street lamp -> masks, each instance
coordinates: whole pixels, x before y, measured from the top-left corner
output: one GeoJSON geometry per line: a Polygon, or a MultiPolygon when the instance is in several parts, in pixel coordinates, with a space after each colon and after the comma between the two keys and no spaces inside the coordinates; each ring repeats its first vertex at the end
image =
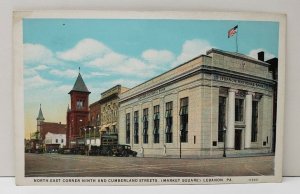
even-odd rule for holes
{"type": "Polygon", "coordinates": [[[96,145],[96,126],[94,126],[94,145],[96,145]]]}
{"type": "Polygon", "coordinates": [[[89,156],[89,152],[91,148],[91,129],[92,128],[88,127],[89,133],[89,141],[88,150],[88,154],[89,156]]]}
{"type": "Polygon", "coordinates": [[[183,151],[181,149],[182,145],[181,147],[182,141],[182,130],[180,130],[180,149],[179,147],[180,151],[180,160],[181,158],[181,152],[183,151]]]}
{"type": "Polygon", "coordinates": [[[84,144],[86,147],[86,128],[83,128],[85,133],[85,139],[84,144]]]}
{"type": "Polygon", "coordinates": [[[227,129],[225,125],[224,124],[223,131],[223,140],[224,144],[223,153],[223,157],[226,157],[226,131],[227,129]]]}

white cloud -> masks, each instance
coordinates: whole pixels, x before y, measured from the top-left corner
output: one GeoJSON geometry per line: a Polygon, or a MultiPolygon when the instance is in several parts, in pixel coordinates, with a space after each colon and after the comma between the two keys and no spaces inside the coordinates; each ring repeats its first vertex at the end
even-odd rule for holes
{"type": "Polygon", "coordinates": [[[69,61],[84,61],[93,59],[97,57],[102,56],[107,53],[111,51],[110,50],[107,46],[100,42],[96,40],[92,39],[84,39],[77,43],[75,47],[69,50],[61,52],[57,52],[56,55],[57,53],[58,58],[69,61]]]}
{"type": "Polygon", "coordinates": [[[44,70],[48,69],[49,67],[45,65],[40,65],[36,67],[33,69],[41,71],[44,70]]]}
{"type": "Polygon", "coordinates": [[[161,67],[159,67],[152,64],[147,64],[141,60],[137,58],[130,57],[111,51],[111,52],[106,54],[102,57],[100,57],[86,63],[85,62],[86,66],[91,67],[96,67],[100,69],[102,71],[109,74],[114,73],[114,74],[133,75],[139,77],[145,77],[143,76],[150,77],[154,75],[155,75],[155,70],[161,67]]]}
{"type": "Polygon", "coordinates": [[[111,81],[112,85],[112,86],[120,84],[121,85],[125,87],[131,88],[136,86],[140,84],[141,83],[143,82],[139,80],[123,79],[116,79],[118,80],[114,80],[112,83],[111,81]]]}
{"type": "Polygon", "coordinates": [[[24,76],[26,77],[30,77],[38,75],[38,74],[34,68],[25,68],[24,71],[24,76]]]}
{"type": "MultiPolygon", "coordinates": [[[[63,52],[56,52],[58,58],[65,60],[72,61],[83,64],[88,67],[97,68],[97,70],[101,71],[101,74],[91,74],[86,77],[90,77],[101,76],[105,75],[118,74],[131,75],[139,77],[150,77],[156,75],[155,71],[156,72],[163,68],[162,63],[170,62],[175,57],[172,53],[166,50],[162,50],[158,51],[152,49],[144,52],[142,58],[138,58],[132,57],[115,52],[107,46],[101,42],[93,39],[83,39],[76,44],[75,47],[70,49],[63,52]]],[[[53,70],[52,74],[61,75],[63,74],[53,70]]]]}
{"type": "Polygon", "coordinates": [[[43,78],[39,75],[35,75],[35,76],[28,78],[27,77],[24,81],[24,85],[26,89],[33,88],[43,87],[48,86],[54,83],[54,81],[48,80],[43,78]]]}
{"type": "Polygon", "coordinates": [[[50,50],[46,47],[40,44],[33,44],[25,43],[23,49],[24,47],[24,61],[26,65],[46,64],[47,65],[58,64],[60,63],[54,56],[51,50],[50,50]]]}
{"type": "Polygon", "coordinates": [[[158,50],[151,49],[147,50],[142,53],[142,57],[143,59],[151,64],[167,64],[173,61],[175,57],[173,53],[167,50],[158,50]]]}
{"type": "Polygon", "coordinates": [[[27,62],[32,62],[41,61],[43,59],[48,58],[52,58],[53,56],[52,52],[44,46],[39,44],[24,44],[24,61],[27,62]]]}
{"type": "Polygon", "coordinates": [[[102,77],[105,76],[110,76],[110,74],[102,72],[92,72],[88,74],[85,74],[85,78],[102,77]]]}
{"type": "Polygon", "coordinates": [[[269,52],[265,49],[261,48],[257,48],[259,49],[254,49],[249,52],[248,55],[249,56],[253,58],[257,59],[257,53],[261,51],[264,51],[264,59],[267,60],[268,60],[275,57],[275,55],[269,52]]]}
{"type": "Polygon", "coordinates": [[[54,88],[54,91],[60,92],[64,94],[66,94],[71,90],[73,86],[71,85],[61,85],[59,86],[54,88]]]}
{"type": "Polygon", "coordinates": [[[176,66],[181,64],[189,60],[202,54],[206,54],[206,51],[212,48],[213,47],[208,41],[199,39],[195,39],[191,40],[188,40],[184,42],[181,53],[172,64],[172,66],[176,66]]]}
{"type": "Polygon", "coordinates": [[[77,76],[78,75],[78,71],[73,70],[69,69],[65,70],[51,69],[53,70],[49,71],[50,74],[55,75],[61,77],[66,77],[73,78],[77,76]]]}
{"type": "Polygon", "coordinates": [[[87,65],[90,66],[100,67],[100,69],[106,72],[117,74],[127,75],[131,75],[137,77],[150,77],[155,75],[155,72],[159,67],[152,64],[147,64],[141,60],[137,58],[133,58],[124,56],[125,57],[120,58],[117,60],[113,60],[111,61],[107,60],[107,62],[105,66],[103,66],[102,59],[97,59],[94,61],[92,61],[87,65]]]}
{"type": "Polygon", "coordinates": [[[87,63],[89,67],[90,66],[103,67],[118,66],[122,64],[124,60],[126,60],[127,57],[124,55],[119,54],[114,52],[110,52],[101,57],[95,59],[87,63]]]}
{"type": "Polygon", "coordinates": [[[24,76],[26,77],[30,77],[38,75],[38,71],[42,71],[48,69],[49,67],[45,65],[38,65],[38,66],[30,68],[31,67],[27,67],[25,66],[24,72],[24,76]]]}
{"type": "Polygon", "coordinates": [[[144,77],[144,76],[148,77],[153,75],[153,68],[150,64],[146,64],[140,60],[135,58],[128,58],[122,62],[124,63],[116,69],[114,70],[119,70],[122,74],[133,75],[140,77],[144,77]]]}

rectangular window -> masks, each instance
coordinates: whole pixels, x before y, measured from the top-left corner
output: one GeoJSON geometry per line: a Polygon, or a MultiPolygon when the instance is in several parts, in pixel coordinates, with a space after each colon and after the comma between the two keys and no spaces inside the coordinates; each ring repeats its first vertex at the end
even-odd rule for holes
{"type": "Polygon", "coordinates": [[[181,142],[188,142],[188,97],[185,97],[180,99],[180,113],[179,111],[180,119],[180,132],[181,142]]]}
{"type": "Polygon", "coordinates": [[[224,140],[224,130],[226,118],[226,97],[220,96],[219,97],[219,107],[218,128],[218,142],[223,142],[224,140]]]}
{"type": "Polygon", "coordinates": [[[96,122],[96,126],[99,126],[100,124],[100,116],[101,115],[97,114],[96,122]]]}
{"type": "Polygon", "coordinates": [[[154,136],[154,143],[159,143],[159,129],[160,119],[159,110],[160,106],[159,105],[155,105],[157,106],[154,106],[154,117],[153,115],[154,121],[154,128],[153,132],[154,136]]]}
{"type": "Polygon", "coordinates": [[[253,101],[252,104],[252,123],[251,138],[251,142],[257,142],[257,138],[258,126],[258,101],[253,101]]]}
{"type": "Polygon", "coordinates": [[[244,110],[244,99],[240,99],[236,98],[235,101],[235,121],[242,121],[244,120],[243,116],[244,110]]]}
{"type": "Polygon", "coordinates": [[[138,117],[139,112],[137,111],[135,111],[134,114],[134,143],[137,144],[139,143],[139,115],[138,117]]]}
{"type": "Polygon", "coordinates": [[[143,142],[144,144],[148,144],[148,108],[144,109],[143,110],[143,142]]]}
{"type": "Polygon", "coordinates": [[[61,143],[65,142],[64,141],[64,139],[61,139],[61,143]]]}
{"type": "Polygon", "coordinates": [[[58,143],[58,139],[56,139],[56,143],[58,143]]]}
{"type": "Polygon", "coordinates": [[[173,107],[173,102],[171,101],[172,102],[167,102],[166,105],[166,114],[165,112],[166,120],[166,143],[172,143],[173,137],[172,129],[173,119],[172,113],[173,107]]]}
{"type": "Polygon", "coordinates": [[[83,109],[84,103],[84,101],[82,100],[77,100],[76,104],[77,110],[79,110],[83,109]]]}
{"type": "Polygon", "coordinates": [[[126,144],[130,144],[130,113],[127,113],[126,116],[126,144]]]}

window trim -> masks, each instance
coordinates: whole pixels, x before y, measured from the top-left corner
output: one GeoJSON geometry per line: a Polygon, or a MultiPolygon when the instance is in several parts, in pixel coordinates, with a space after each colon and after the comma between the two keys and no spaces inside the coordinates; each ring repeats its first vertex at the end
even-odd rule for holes
{"type": "Polygon", "coordinates": [[[143,142],[144,144],[148,144],[148,142],[149,134],[148,136],[149,123],[148,119],[149,115],[149,110],[148,108],[144,108],[143,111],[143,142]]]}
{"type": "Polygon", "coordinates": [[[160,126],[160,105],[157,105],[153,106],[153,113],[154,111],[153,120],[153,143],[155,144],[160,143],[160,132],[159,134],[160,126]]]}
{"type": "Polygon", "coordinates": [[[126,144],[130,144],[130,113],[126,113],[126,117],[125,120],[126,120],[125,122],[126,126],[125,124],[126,130],[126,144]]]}
{"type": "Polygon", "coordinates": [[[224,142],[224,129],[223,129],[226,125],[226,121],[227,113],[226,115],[227,105],[227,97],[223,96],[219,96],[219,108],[218,112],[219,110],[218,117],[218,142],[224,142]],[[224,107],[224,116],[223,121],[224,121],[222,125],[220,123],[220,100],[222,97],[224,101],[222,102],[224,102],[223,107],[224,105],[223,109],[224,107]]]}
{"type": "Polygon", "coordinates": [[[236,97],[235,100],[235,111],[234,109],[235,113],[235,122],[240,123],[244,123],[245,121],[245,98],[240,97],[236,97]],[[242,111],[240,111],[236,110],[237,106],[237,101],[240,101],[241,99],[243,103],[241,107],[242,107],[242,111]],[[239,120],[237,120],[237,111],[242,113],[241,115],[241,119],[239,120]]]}
{"type": "Polygon", "coordinates": [[[134,111],[134,144],[139,144],[139,111],[134,111]]]}
{"type": "Polygon", "coordinates": [[[251,106],[252,110],[251,125],[251,142],[258,142],[258,137],[259,121],[259,101],[257,100],[252,100],[252,108],[251,106]],[[254,122],[253,124],[254,120],[253,122],[254,116],[253,110],[254,106],[253,108],[254,103],[256,103],[256,113],[257,113],[255,117],[256,117],[256,128],[254,131],[254,124],[253,126],[254,122]]]}
{"type": "Polygon", "coordinates": [[[185,98],[180,98],[180,109],[179,113],[180,117],[180,139],[182,143],[187,143],[188,141],[188,119],[188,111],[189,101],[189,97],[183,97],[185,98]]]}

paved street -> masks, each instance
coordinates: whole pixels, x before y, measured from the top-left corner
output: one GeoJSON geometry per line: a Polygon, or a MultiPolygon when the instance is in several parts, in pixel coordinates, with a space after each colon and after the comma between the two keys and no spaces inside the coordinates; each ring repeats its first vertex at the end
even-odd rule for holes
{"type": "Polygon", "coordinates": [[[121,157],[90,156],[74,155],[46,154],[31,154],[25,153],[25,176],[30,177],[187,177],[220,176],[248,176],[273,175],[273,165],[274,157],[270,156],[216,159],[177,159],[155,158],[121,157]]]}

